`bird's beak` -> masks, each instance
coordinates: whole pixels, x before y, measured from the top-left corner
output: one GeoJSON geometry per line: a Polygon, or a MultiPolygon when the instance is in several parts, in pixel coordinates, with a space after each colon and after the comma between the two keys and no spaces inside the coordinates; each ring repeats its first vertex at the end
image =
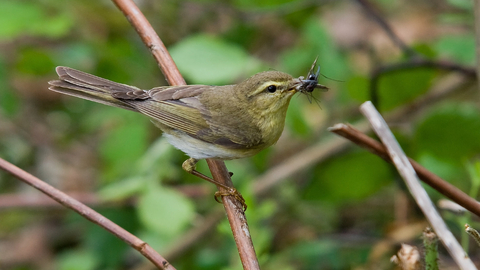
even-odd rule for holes
{"type": "Polygon", "coordinates": [[[298,92],[296,91],[301,91],[301,87],[303,84],[300,78],[295,78],[294,80],[293,78],[291,89],[290,87],[291,91],[293,91],[298,92]]]}
{"type": "Polygon", "coordinates": [[[303,76],[300,77],[293,80],[292,90],[294,90],[300,92],[311,92],[315,89],[319,89],[324,92],[328,91],[330,89],[322,84],[318,84],[315,79],[315,81],[313,80],[305,80],[303,76]]]}

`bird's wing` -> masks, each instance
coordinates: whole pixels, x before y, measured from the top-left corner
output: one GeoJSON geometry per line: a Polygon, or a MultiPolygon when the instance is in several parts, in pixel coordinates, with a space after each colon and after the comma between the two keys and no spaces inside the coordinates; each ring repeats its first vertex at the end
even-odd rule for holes
{"type": "Polygon", "coordinates": [[[199,100],[199,96],[206,90],[212,87],[204,85],[187,85],[185,86],[171,86],[154,88],[148,91],[141,91],[113,92],[112,96],[132,105],[140,112],[150,117],[156,122],[171,129],[181,131],[192,137],[199,139],[203,141],[223,146],[229,148],[243,148],[247,147],[239,139],[233,139],[221,132],[217,125],[212,125],[211,114],[199,100]]]}

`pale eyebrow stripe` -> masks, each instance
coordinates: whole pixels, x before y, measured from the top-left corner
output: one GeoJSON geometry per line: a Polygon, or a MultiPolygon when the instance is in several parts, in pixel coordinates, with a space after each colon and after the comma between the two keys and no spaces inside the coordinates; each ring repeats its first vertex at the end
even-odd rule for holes
{"type": "Polygon", "coordinates": [[[270,81],[268,81],[259,86],[255,92],[247,96],[249,97],[253,96],[265,90],[267,86],[274,85],[278,87],[282,85],[282,82],[270,81]]]}

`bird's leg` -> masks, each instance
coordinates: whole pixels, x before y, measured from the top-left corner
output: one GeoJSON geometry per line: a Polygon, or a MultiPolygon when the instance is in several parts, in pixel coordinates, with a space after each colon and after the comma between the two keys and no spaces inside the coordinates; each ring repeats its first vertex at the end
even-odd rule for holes
{"type": "Polygon", "coordinates": [[[247,208],[247,206],[244,199],[240,193],[234,187],[230,187],[211,178],[201,173],[196,170],[196,166],[197,160],[193,158],[189,158],[182,164],[182,168],[187,172],[193,175],[210,182],[227,190],[225,191],[218,191],[214,194],[216,202],[222,203],[219,198],[226,196],[232,196],[242,204],[244,208],[244,212],[247,208]]]}

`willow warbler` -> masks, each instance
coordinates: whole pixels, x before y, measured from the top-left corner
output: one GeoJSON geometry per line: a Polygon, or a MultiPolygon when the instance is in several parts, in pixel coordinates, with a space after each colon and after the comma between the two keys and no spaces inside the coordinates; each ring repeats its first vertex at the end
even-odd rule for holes
{"type": "Polygon", "coordinates": [[[290,75],[279,71],[269,71],[258,73],[236,85],[217,86],[199,85],[164,86],[143,90],[136,87],[118,83],[67,67],[56,67],[60,80],[49,81],[50,90],[112,106],[139,112],[149,117],[155,125],[162,130],[163,134],[172,145],[187,154],[190,158],[183,163],[182,167],[190,173],[195,172],[195,165],[198,160],[212,158],[225,160],[242,158],[252,156],[277,142],[284,128],[286,113],[291,97],[298,92],[312,92],[315,88],[328,89],[317,83],[318,74],[312,72],[315,62],[307,78],[294,78],[290,75]]]}

